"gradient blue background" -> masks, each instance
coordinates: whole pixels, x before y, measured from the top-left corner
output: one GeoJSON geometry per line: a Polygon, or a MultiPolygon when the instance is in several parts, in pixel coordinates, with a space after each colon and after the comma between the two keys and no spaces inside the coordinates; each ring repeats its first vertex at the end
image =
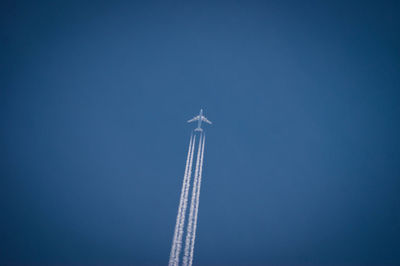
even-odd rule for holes
{"type": "Polygon", "coordinates": [[[400,90],[400,6],[398,1],[216,1],[182,2],[86,1],[3,1],[1,5],[0,145],[0,265],[166,265],[168,261],[190,133],[194,126],[185,123],[202,108],[214,124],[206,127],[207,138],[194,265],[400,265],[400,90]]]}

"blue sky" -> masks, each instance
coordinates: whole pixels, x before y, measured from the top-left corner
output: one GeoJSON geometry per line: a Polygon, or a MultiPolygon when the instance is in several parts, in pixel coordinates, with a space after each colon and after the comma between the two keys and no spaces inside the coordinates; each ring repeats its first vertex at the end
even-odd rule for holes
{"type": "Polygon", "coordinates": [[[214,125],[205,125],[207,136],[194,265],[398,265],[400,261],[400,180],[399,106],[400,72],[399,2],[395,1],[247,1],[151,2],[119,1],[92,3],[85,1],[53,2],[10,1],[1,8],[1,81],[0,113],[1,121],[0,204],[2,215],[0,265],[165,265],[168,261],[190,133],[194,126],[185,123],[202,108],[214,125]]]}

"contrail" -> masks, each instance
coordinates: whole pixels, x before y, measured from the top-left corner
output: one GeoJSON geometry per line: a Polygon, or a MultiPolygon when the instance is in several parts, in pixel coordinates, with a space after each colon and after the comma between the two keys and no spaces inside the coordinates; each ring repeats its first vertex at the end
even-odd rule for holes
{"type": "Polygon", "coordinates": [[[193,147],[192,143],[194,144],[195,138],[194,140],[193,135],[191,135],[187,157],[185,170],[182,188],[180,199],[180,203],[178,208],[178,212],[176,222],[174,233],[174,235],[171,249],[169,262],[169,266],[173,266],[174,264],[177,245],[179,227],[181,219],[182,213],[184,217],[185,212],[182,212],[183,208],[184,200],[184,195],[186,187],[189,182],[188,181],[189,173],[188,175],[190,162],[191,161],[193,147]]]}
{"type": "Polygon", "coordinates": [[[169,260],[169,266],[178,266],[182,257],[181,252],[183,244],[183,238],[184,230],[186,230],[185,245],[182,264],[186,266],[192,266],[194,254],[194,249],[196,234],[201,184],[205,142],[205,136],[201,127],[202,122],[213,124],[203,115],[203,111],[201,108],[199,115],[196,116],[188,121],[189,122],[197,121],[197,127],[194,131],[200,134],[191,134],[186,162],[185,170],[181,192],[178,210],[169,260]],[[196,161],[193,182],[193,188],[191,188],[192,183],[191,180],[194,156],[197,148],[196,161]],[[191,199],[190,203],[189,214],[186,214],[187,210],[190,190],[191,190],[191,199]],[[186,215],[188,215],[187,221],[187,225],[185,226],[186,215]],[[196,148],[196,140],[198,136],[198,144],[196,148]]]}
{"type": "Polygon", "coordinates": [[[178,210],[178,211],[174,233],[174,235],[172,245],[170,255],[169,265],[172,266],[175,256],[177,240],[179,224],[182,213],[183,197],[185,185],[187,177],[187,173],[189,168],[189,161],[191,152],[193,137],[193,135],[191,135],[187,157],[185,170],[182,188],[178,210]]]}
{"type": "Polygon", "coordinates": [[[188,221],[188,225],[185,243],[185,248],[184,252],[183,265],[187,266],[189,262],[192,239],[193,237],[195,208],[196,206],[198,186],[199,174],[200,162],[200,158],[202,153],[203,139],[202,135],[200,135],[200,139],[198,147],[197,157],[196,162],[195,175],[193,185],[191,200],[189,215],[188,221]]]}
{"type": "Polygon", "coordinates": [[[194,247],[196,234],[197,224],[198,212],[200,196],[200,192],[202,176],[203,161],[204,155],[205,135],[203,135],[202,145],[201,148],[201,152],[200,167],[198,176],[197,193],[196,203],[195,207],[195,211],[193,229],[191,241],[191,247],[189,261],[189,266],[192,266],[194,251],[194,247]]]}
{"type": "Polygon", "coordinates": [[[188,200],[188,196],[190,184],[192,168],[193,158],[195,145],[196,141],[196,137],[194,135],[189,162],[189,166],[186,177],[186,183],[183,184],[183,199],[179,224],[178,232],[175,251],[174,257],[174,261],[173,263],[177,266],[179,263],[180,252],[182,247],[182,240],[185,221],[186,212],[188,200]]]}

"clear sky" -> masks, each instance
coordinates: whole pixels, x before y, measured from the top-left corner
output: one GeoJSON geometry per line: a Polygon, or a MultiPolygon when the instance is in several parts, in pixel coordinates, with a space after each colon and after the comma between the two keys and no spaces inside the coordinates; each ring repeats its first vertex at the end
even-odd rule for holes
{"type": "Polygon", "coordinates": [[[0,10],[1,57],[0,88],[0,265],[166,265],[168,261],[190,134],[194,126],[185,123],[202,108],[214,125],[204,125],[207,135],[194,265],[400,265],[400,104],[400,1],[348,1],[181,1],[140,2],[130,1],[12,1],[3,1],[0,10]]]}

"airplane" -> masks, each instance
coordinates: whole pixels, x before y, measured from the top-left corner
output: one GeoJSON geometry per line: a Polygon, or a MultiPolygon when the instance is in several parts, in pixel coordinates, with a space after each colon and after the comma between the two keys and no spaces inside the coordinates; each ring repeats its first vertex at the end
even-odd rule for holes
{"type": "Polygon", "coordinates": [[[198,125],[196,129],[194,130],[196,131],[200,131],[201,133],[202,129],[201,126],[201,122],[203,121],[207,123],[212,124],[212,122],[207,119],[203,114],[203,109],[201,109],[199,115],[187,121],[189,123],[196,121],[198,121],[198,125]]]}

